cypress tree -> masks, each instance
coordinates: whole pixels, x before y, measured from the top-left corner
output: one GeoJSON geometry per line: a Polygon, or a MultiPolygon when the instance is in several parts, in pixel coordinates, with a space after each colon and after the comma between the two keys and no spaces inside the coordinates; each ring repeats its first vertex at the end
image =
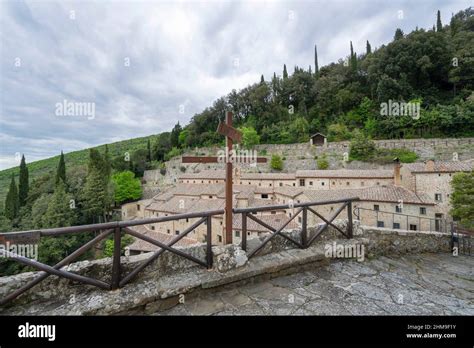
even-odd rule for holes
{"type": "Polygon", "coordinates": [[[315,57],[314,56],[315,64],[315,73],[316,79],[319,75],[319,67],[318,62],[317,49],[317,45],[315,45],[315,49],[314,53],[315,57]]]}
{"type": "Polygon", "coordinates": [[[43,222],[45,226],[50,227],[65,227],[73,225],[75,221],[75,214],[74,209],[71,209],[70,205],[70,201],[73,197],[66,193],[65,185],[61,179],[56,186],[54,192],[48,205],[47,209],[43,218],[43,222]]]}
{"type": "Polygon", "coordinates": [[[399,28],[397,28],[394,36],[394,41],[401,39],[405,36],[404,35],[403,31],[399,28]]]}
{"type": "Polygon", "coordinates": [[[151,162],[151,145],[149,137],[147,140],[147,161],[150,162],[151,162]]]}
{"type": "Polygon", "coordinates": [[[63,151],[61,151],[60,159],[58,164],[56,176],[56,185],[58,184],[60,180],[64,183],[66,183],[66,169],[63,151]]]}
{"type": "Polygon", "coordinates": [[[352,42],[353,41],[350,41],[350,63],[352,71],[355,72],[357,71],[357,55],[358,54],[354,53],[352,42]]]}
{"type": "Polygon", "coordinates": [[[7,194],[5,204],[5,215],[8,219],[12,220],[16,218],[18,216],[19,208],[19,203],[18,192],[14,177],[12,173],[11,181],[8,193],[7,194]]]}
{"type": "Polygon", "coordinates": [[[21,207],[25,205],[28,196],[29,188],[29,179],[28,168],[27,168],[24,155],[23,154],[21,161],[20,167],[18,197],[19,195],[19,206],[21,207]]]}
{"type": "Polygon", "coordinates": [[[367,55],[371,53],[371,46],[368,40],[367,39],[366,48],[366,53],[367,55]]]}
{"type": "Polygon", "coordinates": [[[286,69],[286,64],[284,64],[283,73],[283,79],[287,79],[288,78],[287,67],[286,69]]]}
{"type": "Polygon", "coordinates": [[[440,14],[440,10],[437,11],[437,16],[436,31],[441,32],[443,27],[442,28],[442,24],[440,14]]]}
{"type": "Polygon", "coordinates": [[[264,80],[264,76],[262,73],[260,82],[262,85],[265,81],[264,80]]]}
{"type": "Polygon", "coordinates": [[[111,174],[112,169],[110,157],[107,143],[105,146],[105,151],[103,161],[103,167],[105,178],[108,180],[111,174]]]}

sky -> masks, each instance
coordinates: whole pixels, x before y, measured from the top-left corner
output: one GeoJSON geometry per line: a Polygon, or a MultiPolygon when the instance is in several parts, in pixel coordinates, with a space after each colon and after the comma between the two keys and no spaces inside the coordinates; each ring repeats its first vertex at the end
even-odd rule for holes
{"type": "Polygon", "coordinates": [[[29,162],[93,146],[168,131],[179,121],[181,125],[187,124],[191,117],[234,89],[238,90],[259,81],[262,73],[268,81],[274,72],[281,76],[284,63],[291,74],[295,65],[306,68],[311,65],[314,72],[314,44],[318,45],[318,60],[321,67],[348,55],[351,40],[356,52],[363,53],[368,39],[373,49],[391,41],[397,27],[408,33],[416,27],[431,28],[436,21],[436,11],[440,9],[443,24],[448,24],[452,14],[470,6],[470,1],[458,0],[378,1],[374,0],[346,1],[228,1],[12,1],[0,0],[0,169],[17,166],[22,153],[29,162]]]}

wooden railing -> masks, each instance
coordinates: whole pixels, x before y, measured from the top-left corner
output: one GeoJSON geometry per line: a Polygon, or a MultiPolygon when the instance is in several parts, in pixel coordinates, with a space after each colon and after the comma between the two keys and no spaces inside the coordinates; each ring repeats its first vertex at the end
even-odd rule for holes
{"type": "MultiPolygon", "coordinates": [[[[48,265],[0,248],[0,257],[5,257],[41,271],[35,279],[17,289],[0,301],[0,307],[6,304],[33,287],[51,275],[54,275],[107,290],[120,288],[129,283],[142,271],[166,251],[171,252],[207,268],[212,268],[213,261],[212,246],[212,217],[224,214],[224,209],[204,212],[180,214],[169,216],[127,221],[122,221],[58,228],[17,232],[0,233],[0,244],[6,240],[24,240],[33,239],[38,240],[42,237],[53,237],[92,232],[99,232],[99,234],[75,251],[53,266],[48,265]],[[67,271],[62,268],[75,260],[99,242],[110,236],[113,235],[114,244],[112,260],[112,271],[111,278],[109,283],[67,271]],[[127,234],[152,244],[160,248],[141,264],[124,276],[121,264],[121,244],[122,234],[127,234]],[[199,220],[192,224],[184,231],[176,236],[167,244],[135,231],[129,227],[193,218],[199,218],[199,220]],[[206,260],[201,260],[180,250],[173,248],[175,244],[203,223],[207,224],[206,249],[206,260]]],[[[254,257],[270,240],[279,235],[294,243],[298,248],[307,248],[326,230],[328,226],[332,226],[347,238],[352,238],[352,202],[359,199],[353,199],[300,203],[292,205],[277,205],[261,207],[233,209],[234,214],[242,214],[242,235],[241,246],[243,250],[247,250],[247,218],[251,219],[273,233],[248,254],[248,258],[254,257]],[[275,228],[256,217],[252,213],[291,208],[298,208],[297,212],[290,217],[281,227],[275,228]],[[300,212],[302,215],[301,242],[297,241],[281,232],[300,212]],[[321,218],[324,222],[308,240],[307,230],[307,215],[308,211],[321,218]],[[310,207],[343,203],[328,220],[310,207]],[[347,207],[348,224],[347,231],[343,230],[333,224],[334,219],[347,207]]]]}

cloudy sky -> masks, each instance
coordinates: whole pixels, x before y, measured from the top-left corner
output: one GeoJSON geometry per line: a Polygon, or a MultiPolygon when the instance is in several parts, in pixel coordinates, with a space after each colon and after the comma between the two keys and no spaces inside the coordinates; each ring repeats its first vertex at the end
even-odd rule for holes
{"type": "Polygon", "coordinates": [[[318,45],[319,66],[325,65],[347,55],[351,39],[357,52],[364,52],[367,38],[374,48],[390,41],[398,26],[407,33],[417,27],[431,27],[435,22],[437,9],[441,10],[443,23],[448,23],[452,13],[469,7],[470,1],[453,0],[387,1],[177,1],[0,1],[0,103],[0,170],[17,165],[18,154],[24,153],[28,162],[56,155],[62,150],[68,152],[115,141],[152,134],[171,129],[176,122],[186,124],[192,116],[221,96],[259,80],[261,73],[267,78],[275,72],[280,75],[285,62],[292,72],[294,65],[302,67],[314,66],[314,44],[318,45]],[[60,110],[58,104],[65,105],[69,107],[88,102],[89,109],[60,110]]]}

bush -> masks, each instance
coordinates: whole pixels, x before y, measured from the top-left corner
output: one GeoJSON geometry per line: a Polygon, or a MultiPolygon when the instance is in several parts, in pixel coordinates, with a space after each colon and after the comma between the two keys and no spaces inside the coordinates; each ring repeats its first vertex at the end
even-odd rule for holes
{"type": "MultiPolygon", "coordinates": [[[[105,257],[112,257],[113,255],[114,246],[114,242],[113,238],[111,239],[106,240],[104,247],[104,251],[103,253],[105,257]]],[[[125,247],[133,243],[134,240],[132,236],[131,236],[127,234],[122,236],[121,241],[121,253],[123,256],[125,247]]]]}
{"type": "Polygon", "coordinates": [[[363,134],[362,133],[358,133],[351,142],[350,147],[350,154],[349,156],[351,160],[372,161],[375,154],[376,156],[377,150],[375,144],[372,140],[363,134]]]}
{"type": "Polygon", "coordinates": [[[176,147],[173,147],[164,157],[165,161],[167,161],[174,157],[181,155],[182,151],[182,150],[176,147]]]}
{"type": "Polygon", "coordinates": [[[160,174],[164,176],[165,174],[166,176],[167,169],[166,171],[166,167],[164,163],[161,163],[160,168],[160,174]]]}
{"type": "Polygon", "coordinates": [[[181,166],[180,169],[181,172],[185,172],[186,171],[186,167],[185,166],[181,166]]]}
{"type": "Polygon", "coordinates": [[[272,155],[271,162],[271,168],[275,170],[282,170],[283,168],[283,161],[279,155],[272,155]]]}
{"type": "Polygon", "coordinates": [[[318,169],[323,170],[328,169],[329,167],[329,162],[326,157],[327,156],[323,156],[323,157],[317,160],[317,165],[318,169]]]}

